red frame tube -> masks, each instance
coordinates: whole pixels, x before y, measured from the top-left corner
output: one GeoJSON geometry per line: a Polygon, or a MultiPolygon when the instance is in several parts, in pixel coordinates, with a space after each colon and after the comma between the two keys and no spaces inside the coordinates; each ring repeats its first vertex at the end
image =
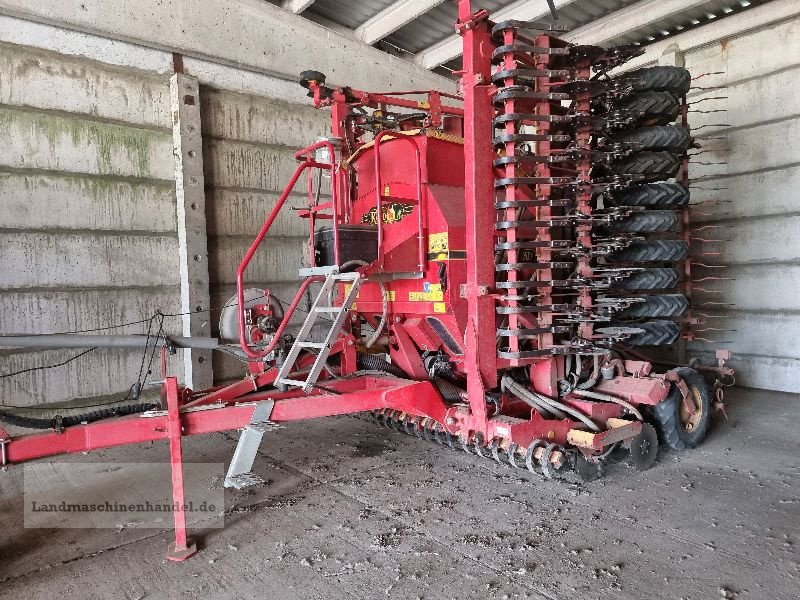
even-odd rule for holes
{"type": "MultiPolygon", "coordinates": [[[[295,158],[303,161],[296,169],[293,175],[237,269],[236,282],[237,287],[238,319],[240,338],[240,345],[246,356],[257,359],[266,357],[275,347],[299,302],[303,292],[316,278],[306,279],[302,285],[271,342],[266,349],[259,351],[254,351],[250,348],[246,337],[244,287],[243,282],[244,272],[264,239],[289,195],[294,188],[301,174],[308,168],[318,168],[333,171],[335,163],[335,151],[331,142],[327,140],[322,140],[295,153],[295,158]],[[327,147],[331,163],[319,163],[311,159],[310,153],[322,147],[327,147]]],[[[333,207],[337,204],[336,187],[335,183],[331,186],[333,207]]],[[[337,230],[334,224],[334,245],[338,253],[338,247],[337,230]]],[[[334,223],[336,220],[334,207],[334,223]]]]}

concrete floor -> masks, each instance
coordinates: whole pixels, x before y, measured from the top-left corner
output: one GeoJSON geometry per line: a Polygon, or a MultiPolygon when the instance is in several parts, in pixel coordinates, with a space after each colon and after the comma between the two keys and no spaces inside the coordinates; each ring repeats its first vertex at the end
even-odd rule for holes
{"type": "MultiPolygon", "coordinates": [[[[718,420],[707,442],[695,451],[662,454],[652,470],[640,474],[619,465],[602,481],[585,486],[530,480],[520,472],[347,417],[296,424],[266,436],[256,470],[271,483],[246,492],[226,492],[226,528],[194,531],[201,540],[201,553],[185,563],[173,564],[162,559],[170,532],[149,530],[34,530],[22,528],[19,467],[0,474],[0,597],[152,599],[156,598],[395,599],[473,598],[690,599],[790,600],[800,598],[800,444],[796,424],[800,417],[800,398],[794,395],[738,389],[728,393],[730,421],[718,420]]],[[[216,435],[186,440],[187,461],[224,461],[231,456],[235,437],[216,435]]],[[[158,461],[168,456],[165,444],[101,451],[69,459],[117,462],[158,461]]]]}

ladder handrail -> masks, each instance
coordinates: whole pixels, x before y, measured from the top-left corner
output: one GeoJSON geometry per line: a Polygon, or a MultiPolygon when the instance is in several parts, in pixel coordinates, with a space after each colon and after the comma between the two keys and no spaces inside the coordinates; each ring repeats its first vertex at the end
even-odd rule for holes
{"type": "MultiPolygon", "coordinates": [[[[299,164],[294,173],[238,267],[236,276],[237,296],[237,312],[241,347],[246,356],[256,359],[266,357],[275,347],[305,291],[311,282],[322,280],[318,277],[307,278],[302,284],[269,345],[264,350],[254,351],[249,347],[246,334],[244,289],[243,280],[244,272],[264,239],[288,197],[294,188],[301,174],[308,168],[316,168],[334,171],[335,165],[335,152],[332,143],[327,140],[322,140],[295,153],[295,158],[304,161],[299,164]],[[320,147],[327,147],[331,161],[330,163],[320,163],[311,159],[308,155],[320,147]]],[[[336,203],[335,184],[332,188],[332,202],[336,203]]]]}
{"type": "Polygon", "coordinates": [[[399,132],[388,130],[383,130],[376,135],[374,141],[374,161],[376,192],[376,211],[378,256],[377,254],[378,267],[382,270],[384,256],[382,243],[383,237],[382,190],[380,166],[381,168],[380,156],[381,140],[386,137],[405,140],[411,143],[415,151],[416,165],[416,181],[418,213],[418,227],[419,231],[418,242],[418,253],[419,271],[424,273],[426,263],[425,242],[425,231],[426,217],[423,199],[423,188],[421,158],[421,154],[419,146],[414,138],[399,132]]]}

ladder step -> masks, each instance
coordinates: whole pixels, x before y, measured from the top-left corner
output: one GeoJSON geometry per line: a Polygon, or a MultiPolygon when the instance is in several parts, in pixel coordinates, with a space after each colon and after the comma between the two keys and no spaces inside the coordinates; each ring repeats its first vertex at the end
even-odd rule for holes
{"type": "Polygon", "coordinates": [[[315,307],[312,309],[316,312],[325,313],[330,313],[337,314],[342,312],[343,307],[339,306],[337,307],[315,307]]]}
{"type": "Polygon", "coordinates": [[[360,278],[361,274],[356,271],[352,272],[344,273],[339,273],[331,275],[331,278],[336,281],[354,281],[360,278]]]}
{"type": "Polygon", "coordinates": [[[327,344],[319,342],[298,342],[297,345],[299,347],[306,348],[321,349],[329,347],[327,344]]]}
{"type": "Polygon", "coordinates": [[[302,381],[282,378],[277,380],[277,383],[280,384],[292,386],[298,386],[303,387],[307,385],[307,381],[302,381]]]}

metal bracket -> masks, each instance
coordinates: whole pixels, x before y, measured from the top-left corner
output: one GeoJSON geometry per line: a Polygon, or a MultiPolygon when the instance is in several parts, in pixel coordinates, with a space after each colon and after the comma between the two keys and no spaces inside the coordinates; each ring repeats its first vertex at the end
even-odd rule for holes
{"type": "Polygon", "coordinates": [[[6,446],[10,443],[11,439],[7,432],[0,427],[0,466],[6,466],[8,462],[7,455],[6,446]]]}
{"type": "Polygon", "coordinates": [[[274,406],[274,400],[266,400],[257,403],[253,412],[250,422],[242,431],[224,482],[224,487],[240,489],[259,484],[264,483],[263,479],[252,472],[252,467],[264,433],[279,428],[278,424],[269,420],[274,406]]]}

